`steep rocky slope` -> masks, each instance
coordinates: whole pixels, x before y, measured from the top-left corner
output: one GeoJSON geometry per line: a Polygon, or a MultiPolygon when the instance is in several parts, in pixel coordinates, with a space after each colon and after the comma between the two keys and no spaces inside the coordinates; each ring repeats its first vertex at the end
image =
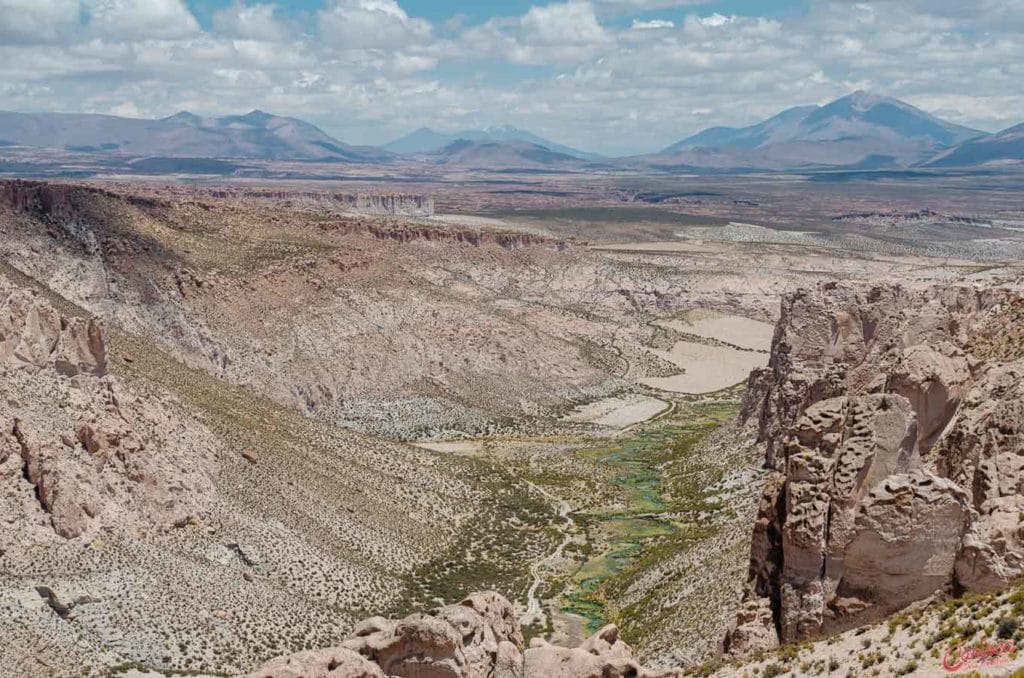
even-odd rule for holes
{"type": "Polygon", "coordinates": [[[328,427],[174,361],[152,343],[116,328],[106,331],[95,318],[12,269],[4,268],[0,280],[0,511],[0,675],[105,675],[112,667],[135,665],[171,670],[236,673],[281,652],[331,644],[349,630],[363,608],[403,610],[424,605],[435,595],[416,586],[421,568],[438,573],[434,580],[444,583],[448,563],[467,559],[467,565],[449,573],[463,583],[498,586],[511,596],[520,592],[514,569],[548,543],[530,526],[550,519],[529,488],[481,462],[446,459],[432,453],[328,427]],[[451,552],[468,520],[483,526],[505,550],[492,562],[494,544],[483,540],[475,553],[451,552]]]}
{"type": "MultiPolygon", "coordinates": [[[[808,250],[806,257],[763,246],[704,246],[684,251],[606,252],[537,232],[405,216],[352,214],[338,195],[307,190],[112,186],[3,181],[0,186],[0,251],[8,261],[104,319],[155,342],[183,362],[325,421],[402,439],[550,429],[557,414],[586,401],[673,373],[662,354],[672,346],[672,332],[652,322],[700,308],[774,321],[780,294],[838,275],[853,278],[926,278],[934,274],[919,261],[893,262],[808,250]]],[[[399,203],[397,211],[429,210],[429,203],[399,203]]],[[[944,278],[962,271],[935,269],[944,278]]]]}
{"type": "Polygon", "coordinates": [[[854,287],[834,283],[792,294],[784,300],[769,367],[752,375],[745,413],[757,425],[773,475],[767,486],[753,536],[748,597],[727,647],[734,653],[817,637],[879,620],[936,592],[990,591],[1005,586],[1024,573],[1024,546],[1020,538],[1024,447],[1024,365],[1017,323],[1024,301],[1019,289],[944,287],[915,292],[895,286],[854,287]]]}

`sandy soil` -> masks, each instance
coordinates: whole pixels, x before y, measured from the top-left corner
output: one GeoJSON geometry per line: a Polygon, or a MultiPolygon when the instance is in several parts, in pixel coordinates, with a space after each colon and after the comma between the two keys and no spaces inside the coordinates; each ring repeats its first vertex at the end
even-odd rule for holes
{"type": "Polygon", "coordinates": [[[774,332],[774,325],[738,316],[729,316],[708,311],[691,313],[685,320],[674,320],[664,321],[658,324],[686,333],[717,340],[743,348],[761,351],[769,351],[774,332]]]}
{"type": "Polygon", "coordinates": [[[415,443],[419,447],[437,452],[466,455],[474,455],[482,452],[483,445],[483,441],[477,440],[469,440],[465,441],[427,442],[415,443]]]}
{"type": "Polygon", "coordinates": [[[673,376],[643,379],[641,383],[667,391],[690,394],[701,394],[715,392],[744,381],[751,370],[766,365],[768,361],[768,355],[764,353],[686,342],[678,342],[670,352],[657,351],[656,354],[682,368],[684,372],[673,376]]]}
{"type": "Polygon", "coordinates": [[[565,417],[566,421],[592,423],[612,427],[623,428],[650,419],[664,410],[670,405],[662,400],[637,394],[606,398],[580,406],[572,413],[565,417]]]}
{"type": "Polygon", "coordinates": [[[491,227],[506,228],[510,225],[506,220],[474,215],[450,214],[437,214],[427,220],[433,222],[439,222],[444,224],[480,227],[491,227]]]}

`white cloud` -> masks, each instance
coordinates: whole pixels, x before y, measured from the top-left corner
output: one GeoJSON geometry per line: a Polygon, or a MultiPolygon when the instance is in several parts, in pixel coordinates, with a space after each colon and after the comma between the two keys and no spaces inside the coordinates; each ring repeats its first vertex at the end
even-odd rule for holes
{"type": "Polygon", "coordinates": [[[275,7],[270,4],[260,4],[248,6],[238,0],[234,5],[216,12],[213,17],[213,26],[218,33],[231,37],[243,39],[271,42],[285,41],[291,34],[290,27],[275,16],[275,7]]]}
{"type": "Polygon", "coordinates": [[[675,23],[670,20],[660,19],[656,19],[645,21],[634,19],[632,23],[632,28],[635,30],[645,30],[670,29],[675,27],[675,23]]]}
{"type": "Polygon", "coordinates": [[[30,44],[55,42],[66,36],[79,24],[80,6],[79,0],[0,0],[0,44],[5,43],[30,44]]]}
{"type": "Polygon", "coordinates": [[[509,122],[564,143],[613,153],[657,149],[711,124],[747,125],[793,104],[822,102],[861,87],[902,98],[953,121],[989,129],[1004,128],[1024,118],[1024,43],[1011,27],[1024,25],[1024,0],[979,0],[969,5],[945,0],[811,0],[806,13],[787,17],[725,16],[698,5],[669,19],[640,19],[633,25],[601,17],[684,3],[637,0],[580,0],[540,3],[519,16],[497,17],[478,25],[465,20],[435,26],[404,11],[401,0],[329,0],[323,11],[297,19],[284,19],[283,0],[239,0],[214,15],[212,30],[202,31],[179,0],[0,0],[0,98],[8,109],[116,112],[159,117],[183,108],[213,114],[262,109],[309,119],[350,142],[377,143],[424,124],[448,130],[509,122]],[[79,2],[88,4],[89,25],[79,25],[79,2]],[[454,77],[438,65],[457,64],[454,77]],[[537,68],[511,69],[507,64],[531,64],[537,68]]]}
{"type": "Polygon", "coordinates": [[[698,18],[697,21],[705,26],[714,27],[720,27],[736,22],[736,16],[727,16],[717,13],[711,14],[713,15],[698,18]]]}
{"type": "Polygon", "coordinates": [[[397,49],[426,43],[431,37],[432,31],[431,24],[425,20],[412,18],[401,8],[396,0],[335,0],[318,14],[321,36],[327,45],[339,49],[397,49]]]}
{"type": "Polygon", "coordinates": [[[605,43],[608,39],[608,35],[598,20],[591,3],[573,0],[569,2],[552,4],[545,6],[533,6],[521,20],[524,31],[524,39],[528,42],[551,46],[559,46],[568,45],[577,46],[595,45],[605,43]]]}
{"type": "Polygon", "coordinates": [[[630,12],[649,11],[679,7],[705,4],[711,0],[594,0],[599,9],[604,10],[622,12],[630,12]]]}
{"type": "Polygon", "coordinates": [[[398,53],[394,56],[393,63],[393,67],[396,72],[400,74],[405,75],[431,70],[438,65],[438,59],[431,57],[398,53]]]}
{"type": "Polygon", "coordinates": [[[181,0],[85,0],[84,5],[90,16],[89,26],[94,33],[106,37],[127,41],[154,39],[177,39],[191,36],[199,33],[199,25],[181,0]]]}

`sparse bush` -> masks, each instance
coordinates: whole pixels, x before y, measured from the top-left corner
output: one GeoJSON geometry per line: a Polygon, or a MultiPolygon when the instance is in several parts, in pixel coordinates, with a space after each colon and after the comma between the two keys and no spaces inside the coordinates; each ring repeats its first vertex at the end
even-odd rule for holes
{"type": "Polygon", "coordinates": [[[902,666],[898,671],[898,675],[905,675],[910,674],[917,670],[918,666],[917,661],[911,660],[902,666]]]}
{"type": "Polygon", "coordinates": [[[998,622],[996,634],[1001,639],[1009,639],[1013,637],[1017,631],[1019,626],[1019,623],[1017,619],[1012,617],[1004,617],[998,622]]]}

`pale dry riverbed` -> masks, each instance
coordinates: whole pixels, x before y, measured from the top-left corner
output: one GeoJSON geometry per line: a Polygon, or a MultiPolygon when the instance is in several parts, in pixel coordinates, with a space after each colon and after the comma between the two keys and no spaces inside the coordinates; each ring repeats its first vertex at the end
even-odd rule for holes
{"type": "Polygon", "coordinates": [[[580,406],[564,418],[565,421],[574,422],[591,423],[604,426],[623,428],[651,419],[672,407],[670,403],[654,397],[638,394],[628,394],[628,395],[605,398],[580,406]]]}
{"type": "Polygon", "coordinates": [[[774,328],[771,324],[743,317],[699,310],[694,311],[679,319],[657,321],[655,324],[678,332],[684,339],[675,343],[669,351],[648,349],[656,355],[682,369],[679,374],[641,379],[643,385],[669,392],[698,395],[717,392],[744,381],[751,371],[767,364],[774,328]]]}

